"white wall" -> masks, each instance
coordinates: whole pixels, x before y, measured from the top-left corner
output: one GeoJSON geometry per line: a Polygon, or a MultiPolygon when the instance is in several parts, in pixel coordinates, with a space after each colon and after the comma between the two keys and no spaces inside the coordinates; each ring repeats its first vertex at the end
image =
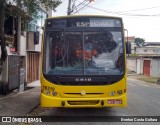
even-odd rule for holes
{"type": "Polygon", "coordinates": [[[139,59],[136,60],[137,65],[136,70],[137,74],[141,74],[141,60],[139,59]]]}
{"type": "Polygon", "coordinates": [[[151,63],[150,76],[153,77],[159,77],[160,79],[160,59],[155,59],[157,58],[153,59],[152,58],[151,63]]]}
{"type": "Polygon", "coordinates": [[[127,58],[127,67],[129,71],[133,71],[137,73],[138,74],[143,74],[143,58],[127,58]]]}
{"type": "Polygon", "coordinates": [[[135,52],[135,48],[134,50],[135,44],[134,40],[133,42],[129,42],[131,43],[131,54],[134,54],[135,52]]]}
{"type": "MultiPolygon", "coordinates": [[[[127,67],[129,71],[133,71],[137,73],[138,74],[143,74],[143,64],[144,60],[148,59],[146,58],[136,58],[138,59],[134,58],[127,58],[127,67]]],[[[160,58],[152,58],[151,61],[151,66],[149,67],[151,67],[150,71],[150,75],[151,77],[155,77],[160,78],[160,58]]]]}
{"type": "Polygon", "coordinates": [[[132,71],[136,72],[136,58],[127,58],[127,67],[128,71],[132,71]]]}
{"type": "Polygon", "coordinates": [[[26,56],[26,32],[24,36],[21,35],[20,40],[20,55],[22,56],[26,56]]]}
{"type": "Polygon", "coordinates": [[[136,54],[160,54],[160,47],[137,47],[136,50],[136,54]],[[145,51],[146,50],[148,51],[145,51]]]}
{"type": "Polygon", "coordinates": [[[141,67],[140,65],[140,74],[143,74],[143,67],[144,61],[141,57],[140,61],[141,59],[140,63],[141,67]]]}

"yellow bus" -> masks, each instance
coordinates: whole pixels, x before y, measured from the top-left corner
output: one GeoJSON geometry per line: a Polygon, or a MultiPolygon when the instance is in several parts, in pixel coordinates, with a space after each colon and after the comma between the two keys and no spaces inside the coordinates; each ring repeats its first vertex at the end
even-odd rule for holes
{"type": "Polygon", "coordinates": [[[122,18],[116,17],[101,16],[95,15],[89,16],[76,15],[72,16],[67,16],[50,18],[46,19],[44,29],[43,41],[42,46],[42,61],[41,84],[41,107],[125,107],[127,102],[126,83],[126,65],[124,35],[124,30],[123,25],[122,18]]]}

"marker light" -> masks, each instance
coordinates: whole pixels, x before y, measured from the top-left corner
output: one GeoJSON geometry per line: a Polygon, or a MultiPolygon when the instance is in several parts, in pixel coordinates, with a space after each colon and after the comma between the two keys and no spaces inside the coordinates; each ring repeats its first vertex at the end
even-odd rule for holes
{"type": "Polygon", "coordinates": [[[57,95],[57,92],[53,91],[55,92],[52,92],[52,95],[55,96],[57,95]]]}
{"type": "Polygon", "coordinates": [[[117,92],[113,91],[109,93],[110,96],[114,96],[116,93],[117,92]]]}
{"type": "Polygon", "coordinates": [[[52,27],[52,21],[51,20],[47,20],[47,24],[46,22],[47,27],[52,27]]]}

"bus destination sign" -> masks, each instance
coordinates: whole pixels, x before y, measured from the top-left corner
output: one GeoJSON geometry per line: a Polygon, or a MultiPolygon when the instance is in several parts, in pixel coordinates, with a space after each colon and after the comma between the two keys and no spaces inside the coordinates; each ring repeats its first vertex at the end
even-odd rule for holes
{"type": "MultiPolygon", "coordinates": [[[[80,22],[77,22],[77,27],[114,27],[114,20],[110,19],[105,20],[107,19],[93,19],[91,18],[89,22],[82,22],[84,21],[80,22]]],[[[119,23],[121,22],[116,22],[119,23]]]]}
{"type": "Polygon", "coordinates": [[[50,20],[47,21],[48,26],[46,27],[53,27],[51,26],[56,27],[121,27],[121,20],[119,19],[103,18],[76,18],[74,19],[54,19],[52,20],[54,21],[50,20]]]}

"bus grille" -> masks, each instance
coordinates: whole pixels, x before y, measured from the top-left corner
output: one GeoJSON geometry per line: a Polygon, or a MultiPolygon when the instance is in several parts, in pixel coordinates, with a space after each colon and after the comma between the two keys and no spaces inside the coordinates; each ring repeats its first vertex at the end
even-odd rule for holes
{"type": "MultiPolygon", "coordinates": [[[[86,93],[83,97],[100,97],[104,96],[104,93],[86,93]]],[[[81,93],[64,93],[64,96],[67,97],[73,97],[71,98],[78,97],[82,97],[82,96],[81,93]]]]}
{"type": "Polygon", "coordinates": [[[100,102],[97,100],[91,100],[89,101],[68,101],[68,104],[73,105],[96,105],[100,102]]]}

